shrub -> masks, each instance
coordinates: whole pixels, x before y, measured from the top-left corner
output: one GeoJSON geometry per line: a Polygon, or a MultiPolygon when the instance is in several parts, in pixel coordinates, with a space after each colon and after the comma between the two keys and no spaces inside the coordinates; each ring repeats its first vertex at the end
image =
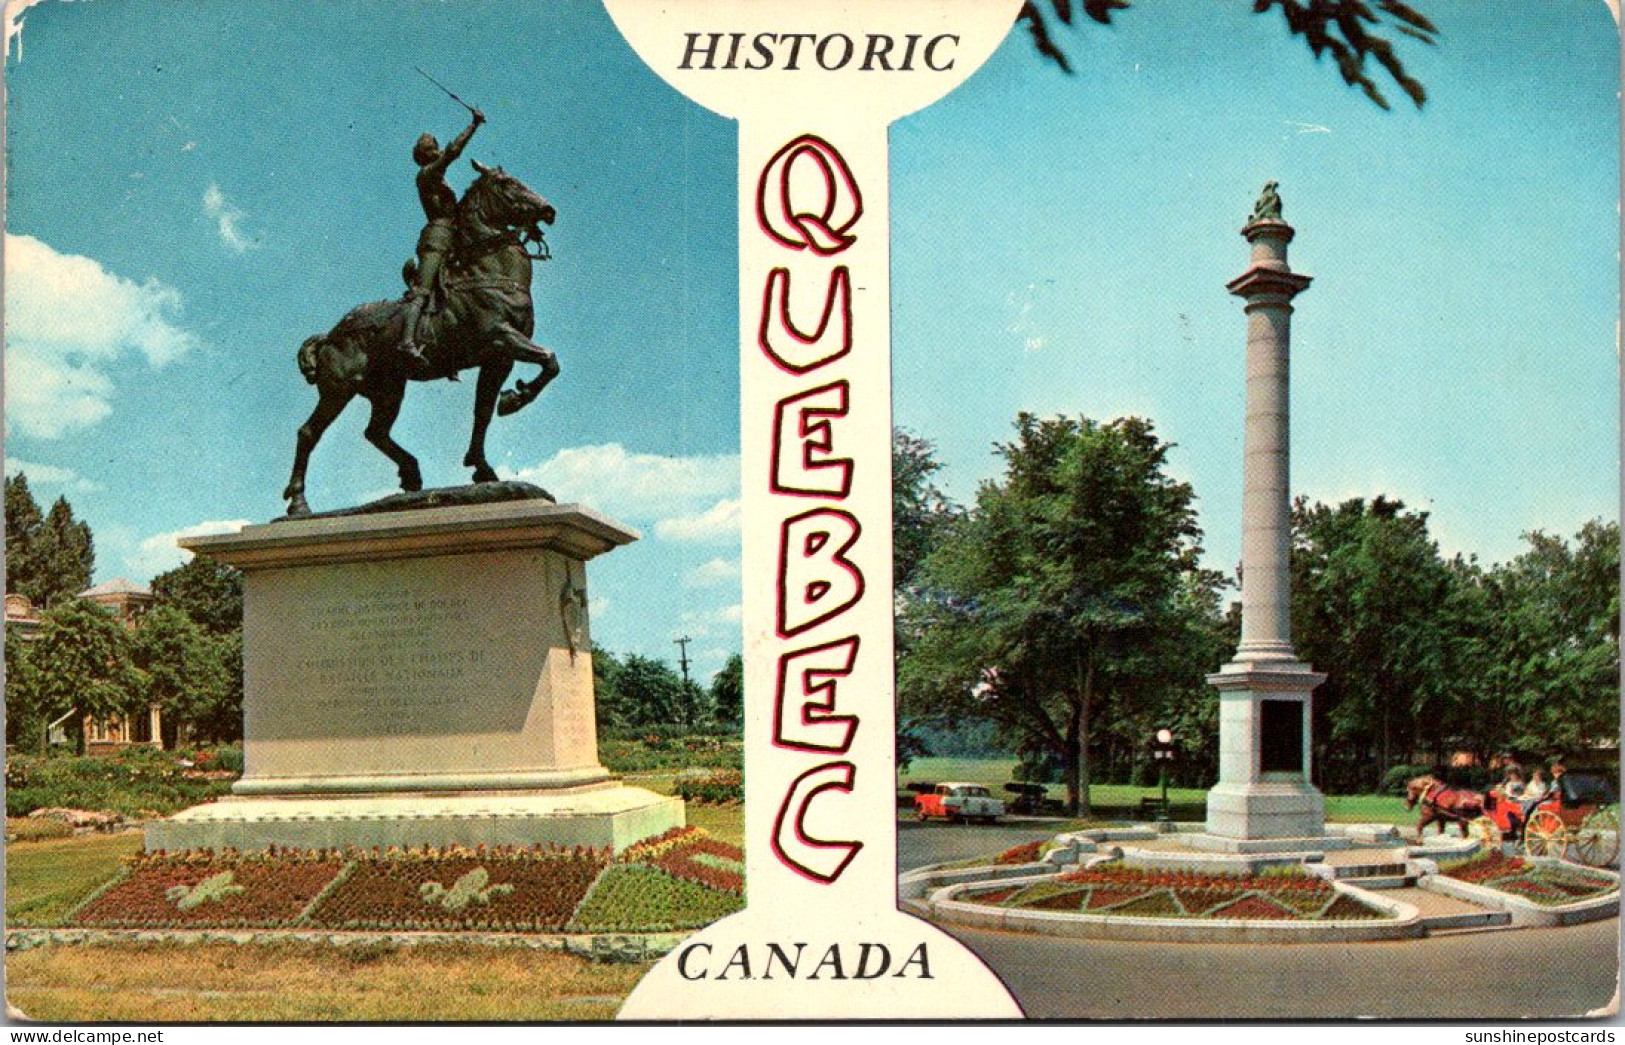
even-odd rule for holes
{"type": "Polygon", "coordinates": [[[7,818],[6,835],[8,841],[27,842],[59,838],[70,837],[74,834],[74,829],[68,824],[60,820],[41,818],[7,818]]]}
{"type": "Polygon", "coordinates": [[[1380,791],[1385,794],[1404,796],[1406,792],[1406,786],[1409,780],[1432,772],[1432,766],[1417,764],[1400,764],[1391,767],[1383,776],[1380,785],[1380,791]]]}
{"type": "Polygon", "coordinates": [[[717,771],[696,777],[680,778],[676,784],[676,793],[686,801],[714,804],[737,803],[743,800],[743,777],[741,772],[729,769],[717,771]]]}
{"type": "Polygon", "coordinates": [[[107,756],[90,757],[63,755],[9,755],[7,762],[7,779],[24,781],[21,785],[6,788],[7,817],[23,816],[39,808],[56,807],[109,811],[135,818],[169,814],[229,792],[229,780],[200,780],[189,777],[172,753],[141,746],[132,746],[107,756]]]}
{"type": "Polygon", "coordinates": [[[601,736],[599,743],[600,761],[612,771],[623,773],[665,769],[708,768],[743,768],[742,741],[736,735],[690,735],[672,732],[671,727],[638,727],[626,734],[601,736]]]}

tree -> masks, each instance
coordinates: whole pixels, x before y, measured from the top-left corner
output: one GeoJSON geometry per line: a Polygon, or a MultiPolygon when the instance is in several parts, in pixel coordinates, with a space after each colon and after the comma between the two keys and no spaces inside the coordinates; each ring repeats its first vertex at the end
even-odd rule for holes
{"type": "Polygon", "coordinates": [[[1024,749],[1050,752],[1060,761],[1072,811],[1088,816],[1094,729],[1098,715],[1125,721],[1155,709],[1171,688],[1194,687],[1218,662],[1194,665],[1185,636],[1217,603],[1218,576],[1199,567],[1200,541],[1192,489],[1164,472],[1169,446],[1157,438],[1149,421],[1130,417],[1102,424],[1086,418],[1041,420],[1025,412],[1016,419],[1017,441],[996,447],[1005,462],[1005,477],[980,487],[974,509],[953,527],[920,568],[918,591],[903,604],[911,646],[899,672],[903,702],[914,714],[992,719],[1024,749]]]}
{"type": "Polygon", "coordinates": [[[6,560],[8,590],[26,595],[37,607],[45,608],[75,595],[90,585],[94,567],[93,539],[89,526],[76,520],[71,506],[65,497],[59,497],[43,516],[23,474],[5,479],[6,560]]]}
{"type": "Polygon", "coordinates": [[[172,606],[184,613],[201,628],[215,636],[241,629],[243,606],[242,574],[239,570],[204,556],[193,556],[187,563],[154,577],[150,586],[159,604],[172,606]]]}
{"type": "Polygon", "coordinates": [[[48,512],[36,542],[42,574],[41,581],[45,605],[52,605],[64,599],[71,598],[90,586],[94,570],[94,555],[92,534],[88,525],[75,519],[72,508],[65,497],[59,497],[48,512]]]}
{"type": "MultiPolygon", "coordinates": [[[[226,676],[227,667],[219,641],[202,630],[191,618],[173,606],[157,605],[142,617],[131,639],[132,663],[144,674],[146,702],[160,706],[166,724],[179,731],[182,726],[193,727],[207,719],[213,732],[219,732],[233,686],[226,676]]],[[[240,699],[236,708],[240,716],[240,699]]]]}
{"type": "Polygon", "coordinates": [[[8,590],[22,594],[43,607],[44,599],[39,584],[43,573],[36,545],[44,522],[44,516],[32,494],[25,473],[4,479],[6,539],[6,569],[8,590]]]}
{"type": "Polygon", "coordinates": [[[953,521],[964,513],[931,481],[943,466],[935,458],[934,444],[898,427],[893,433],[892,450],[893,548],[894,586],[901,591],[912,582],[919,566],[953,521]]]}
{"type": "Polygon", "coordinates": [[[684,724],[684,704],[683,681],[668,665],[655,659],[632,653],[621,664],[615,683],[627,716],[627,724],[640,725],[665,724],[684,724]]]}
{"type": "Polygon", "coordinates": [[[742,655],[732,653],[721,670],[712,677],[709,693],[711,705],[717,722],[721,725],[736,729],[742,725],[744,712],[744,691],[742,655]]]}
{"type": "MultiPolygon", "coordinates": [[[[1367,71],[1366,58],[1372,58],[1420,109],[1427,99],[1423,85],[1408,75],[1391,39],[1380,34],[1386,29],[1429,45],[1436,43],[1438,28],[1422,13],[1398,0],[1253,0],[1252,11],[1259,15],[1279,7],[1289,34],[1302,37],[1316,60],[1330,52],[1345,84],[1359,87],[1370,101],[1387,111],[1389,104],[1367,71]]],[[[1066,55],[1057,42],[1052,21],[1072,25],[1075,9],[1073,0],[1027,0],[1017,17],[1026,24],[1038,51],[1069,73],[1073,70],[1066,55]]],[[[1100,24],[1110,24],[1114,13],[1132,6],[1127,0],[1083,0],[1077,5],[1087,17],[1100,24]]]]}
{"type": "MultiPolygon", "coordinates": [[[[931,479],[943,466],[936,460],[934,444],[898,427],[893,431],[892,450],[893,549],[894,589],[900,595],[911,590],[922,562],[941,540],[956,519],[963,517],[963,510],[948,499],[931,479]]],[[[912,718],[906,705],[900,706],[896,726],[896,752],[899,768],[906,767],[913,759],[927,756],[931,751],[920,732],[923,725],[912,718]]],[[[894,644],[898,664],[907,656],[910,635],[900,614],[894,617],[894,644]]]]}
{"type": "Polygon", "coordinates": [[[4,640],[6,736],[7,744],[25,748],[45,741],[44,729],[49,720],[48,709],[40,698],[35,670],[28,655],[30,642],[16,628],[6,628],[4,640]]]}
{"type": "Polygon", "coordinates": [[[1375,789],[1388,768],[1421,751],[1442,762],[1447,744],[1459,735],[1460,711],[1446,666],[1451,653],[1442,610],[1451,604],[1453,577],[1427,530],[1427,513],[1408,511],[1402,501],[1379,496],[1369,502],[1355,497],[1332,507],[1298,498],[1293,507],[1293,637],[1298,654],[1329,676],[1315,698],[1317,761],[1329,786],[1375,789]]]}
{"type": "Polygon", "coordinates": [[[43,613],[41,631],[28,652],[38,704],[52,718],[74,708],[82,715],[105,716],[134,710],[140,703],[147,686],[143,674],[132,664],[129,632],[112,615],[91,604],[68,599],[43,613]]]}
{"type": "Polygon", "coordinates": [[[1573,544],[1538,531],[1524,535],[1530,550],[1489,574],[1486,584],[1490,606],[1492,657],[1488,659],[1483,688],[1506,706],[1509,747],[1551,755],[1582,749],[1604,738],[1617,737],[1619,660],[1619,524],[1595,520],[1582,526],[1573,544]]]}
{"type": "Polygon", "coordinates": [[[605,732],[631,724],[633,712],[619,688],[618,681],[621,666],[620,662],[613,653],[594,644],[592,648],[592,659],[596,721],[600,731],[605,732]]]}
{"type": "Polygon", "coordinates": [[[194,738],[216,743],[232,742],[243,738],[243,708],[244,688],[242,631],[238,630],[215,636],[204,635],[208,654],[215,662],[214,672],[218,673],[219,687],[208,692],[210,700],[196,703],[189,725],[194,738]]]}

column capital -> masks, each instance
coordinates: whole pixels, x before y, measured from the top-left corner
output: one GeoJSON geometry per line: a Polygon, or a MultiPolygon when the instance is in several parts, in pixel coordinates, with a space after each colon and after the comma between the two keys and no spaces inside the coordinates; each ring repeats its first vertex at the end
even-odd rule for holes
{"type": "Polygon", "coordinates": [[[1283,269],[1261,265],[1255,265],[1226,285],[1226,289],[1232,294],[1249,299],[1267,296],[1275,296],[1284,299],[1282,303],[1288,302],[1312,283],[1313,277],[1283,269]]]}

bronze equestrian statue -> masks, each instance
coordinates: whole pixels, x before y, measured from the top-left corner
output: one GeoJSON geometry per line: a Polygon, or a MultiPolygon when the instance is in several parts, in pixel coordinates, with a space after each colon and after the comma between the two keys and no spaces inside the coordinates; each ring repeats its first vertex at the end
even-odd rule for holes
{"type": "MultiPolygon", "coordinates": [[[[422,478],[417,460],[390,437],[409,380],[453,378],[459,371],[477,366],[473,429],[464,464],[472,468],[476,484],[498,479],[485,454],[485,434],[493,413],[508,415],[529,404],[560,371],[555,355],[533,341],[534,314],[530,288],[533,261],[548,257],[539,225],[555,222],[555,208],[503,169],[472,163],[479,174],[451,214],[448,240],[438,260],[444,302],[435,310],[424,310],[422,270],[405,298],[364,304],[347,314],[330,332],[307,339],[296,355],[301,374],[319,390],[318,404],[298,432],[294,469],[283,495],[291,517],[311,513],[304,494],[309,455],[331,423],[358,394],[371,402],[372,412],[364,437],[396,464],[403,491],[421,490],[422,478]],[[501,389],[515,363],[536,364],[541,372],[532,382],[517,381],[513,390],[501,389]],[[421,365],[410,359],[401,347],[410,338],[420,346],[421,365]],[[532,242],[540,248],[536,254],[526,250],[532,242]]],[[[460,148],[480,120],[439,156],[460,148]]]]}

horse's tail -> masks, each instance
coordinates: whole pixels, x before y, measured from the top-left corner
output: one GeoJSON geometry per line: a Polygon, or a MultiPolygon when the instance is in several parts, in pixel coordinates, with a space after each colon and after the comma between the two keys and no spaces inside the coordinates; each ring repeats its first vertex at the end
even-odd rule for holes
{"type": "Polygon", "coordinates": [[[302,344],[297,353],[297,363],[301,374],[308,383],[313,384],[317,383],[318,363],[318,353],[320,348],[325,341],[325,336],[318,335],[307,339],[302,344]]]}

